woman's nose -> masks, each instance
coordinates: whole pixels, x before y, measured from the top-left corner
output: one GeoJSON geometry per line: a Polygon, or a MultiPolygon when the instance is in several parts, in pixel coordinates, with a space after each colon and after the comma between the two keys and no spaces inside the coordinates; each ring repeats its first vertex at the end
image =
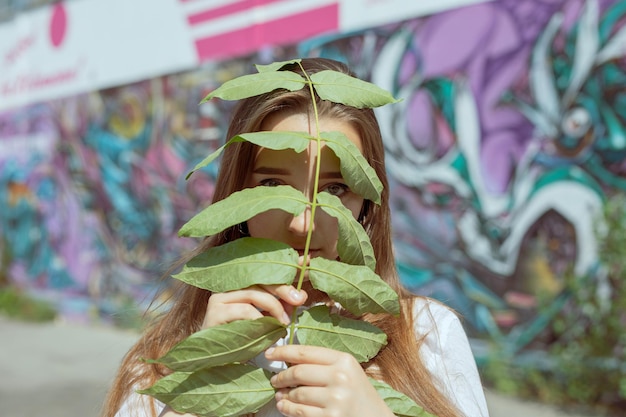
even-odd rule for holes
{"type": "Polygon", "coordinates": [[[306,235],[311,227],[314,232],[315,228],[314,221],[312,225],[311,209],[312,208],[308,207],[300,214],[292,217],[289,223],[288,227],[289,231],[295,234],[302,235],[306,235]]]}

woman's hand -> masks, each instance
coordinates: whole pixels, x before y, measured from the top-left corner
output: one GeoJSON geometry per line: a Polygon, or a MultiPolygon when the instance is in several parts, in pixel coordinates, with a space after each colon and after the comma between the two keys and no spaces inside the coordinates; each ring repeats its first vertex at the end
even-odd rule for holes
{"type": "Polygon", "coordinates": [[[352,355],[326,348],[301,345],[288,345],[267,349],[266,358],[272,361],[283,361],[289,363],[290,367],[272,377],[271,384],[278,389],[276,394],[277,408],[282,414],[292,417],[323,417],[346,416],[375,417],[394,416],[371,384],[360,365],[352,355]]]}
{"type": "Polygon", "coordinates": [[[202,329],[243,319],[256,319],[268,315],[274,317],[285,325],[290,323],[290,315],[295,307],[303,305],[307,298],[307,292],[299,291],[292,285],[255,285],[245,289],[222,293],[215,293],[210,296],[202,327],[202,329]]]}

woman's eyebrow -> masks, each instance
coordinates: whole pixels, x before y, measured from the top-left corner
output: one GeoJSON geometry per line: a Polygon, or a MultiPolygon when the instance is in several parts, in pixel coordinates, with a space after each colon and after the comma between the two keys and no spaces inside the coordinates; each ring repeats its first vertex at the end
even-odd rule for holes
{"type": "MultiPolygon", "coordinates": [[[[290,175],[290,171],[288,169],[275,167],[267,167],[261,166],[253,169],[253,174],[270,175],[290,175]]],[[[343,178],[342,172],[338,171],[329,171],[320,173],[320,178],[325,179],[330,179],[343,178]]]]}
{"type": "Polygon", "coordinates": [[[326,179],[330,179],[343,178],[343,176],[341,172],[337,171],[330,171],[326,172],[321,172],[320,174],[320,178],[326,179]]]}
{"type": "Polygon", "coordinates": [[[265,167],[261,166],[254,169],[253,172],[254,174],[273,175],[289,175],[289,170],[283,168],[273,167],[265,167]]]}

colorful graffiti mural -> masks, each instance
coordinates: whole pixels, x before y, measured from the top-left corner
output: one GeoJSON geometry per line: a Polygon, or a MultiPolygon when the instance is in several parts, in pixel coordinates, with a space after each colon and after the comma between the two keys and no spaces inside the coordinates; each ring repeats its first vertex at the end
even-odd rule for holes
{"type": "Polygon", "coordinates": [[[567,301],[563,291],[563,276],[570,267],[578,274],[587,273],[597,265],[596,230],[605,196],[623,191],[623,162],[624,108],[616,101],[623,100],[625,30],[624,25],[625,2],[587,1],[495,1],[338,38],[315,39],[300,45],[301,51],[346,59],[377,83],[405,100],[398,105],[377,110],[386,139],[388,168],[391,175],[397,257],[404,282],[412,291],[438,297],[461,311],[472,334],[486,336],[500,349],[513,354],[549,337],[548,323],[567,301]],[[540,303],[551,304],[539,313],[540,303]]]}
{"type": "Polygon", "coordinates": [[[158,278],[177,254],[194,244],[174,238],[178,229],[199,207],[210,200],[213,181],[210,171],[186,184],[184,177],[191,164],[218,142],[219,125],[210,109],[197,110],[198,96],[190,96],[188,88],[180,86],[190,81],[184,77],[159,79],[33,107],[1,116],[2,148],[0,160],[0,175],[3,185],[1,236],[3,253],[2,274],[16,285],[49,295],[71,314],[106,314],[111,296],[122,296],[148,302],[146,295],[160,285],[158,278]]]}
{"type": "Polygon", "coordinates": [[[404,284],[413,291],[439,298],[463,314],[479,357],[488,344],[515,354],[544,340],[549,319],[564,306],[562,274],[570,268],[584,274],[598,262],[594,232],[605,196],[624,191],[626,96],[622,90],[626,79],[626,2],[602,0],[497,0],[352,33],[313,38],[292,47],[266,49],[252,56],[208,64],[202,69],[33,106],[0,115],[1,274],[16,285],[62,295],[61,303],[82,298],[103,317],[113,310],[110,301],[122,296],[144,301],[161,283],[158,278],[176,256],[194,244],[176,237],[177,228],[210,199],[215,172],[208,169],[187,183],[184,174],[222,141],[229,103],[214,102],[197,107],[199,99],[223,80],[250,71],[252,64],[309,55],[321,55],[346,61],[359,73],[404,99],[400,104],[376,110],[386,139],[398,264],[404,284]],[[549,300],[550,308],[538,310],[539,299],[549,300]]]}

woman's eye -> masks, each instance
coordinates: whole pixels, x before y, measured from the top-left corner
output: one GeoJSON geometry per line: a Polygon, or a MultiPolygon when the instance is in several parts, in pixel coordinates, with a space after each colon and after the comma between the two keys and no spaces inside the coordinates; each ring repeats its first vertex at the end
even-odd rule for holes
{"type": "Polygon", "coordinates": [[[347,185],[339,183],[332,183],[334,184],[330,184],[323,189],[323,191],[327,192],[332,195],[339,197],[345,193],[350,189],[347,185]]]}
{"type": "Polygon", "coordinates": [[[267,179],[261,180],[259,184],[263,186],[274,187],[284,184],[280,180],[272,178],[267,179]]]}

